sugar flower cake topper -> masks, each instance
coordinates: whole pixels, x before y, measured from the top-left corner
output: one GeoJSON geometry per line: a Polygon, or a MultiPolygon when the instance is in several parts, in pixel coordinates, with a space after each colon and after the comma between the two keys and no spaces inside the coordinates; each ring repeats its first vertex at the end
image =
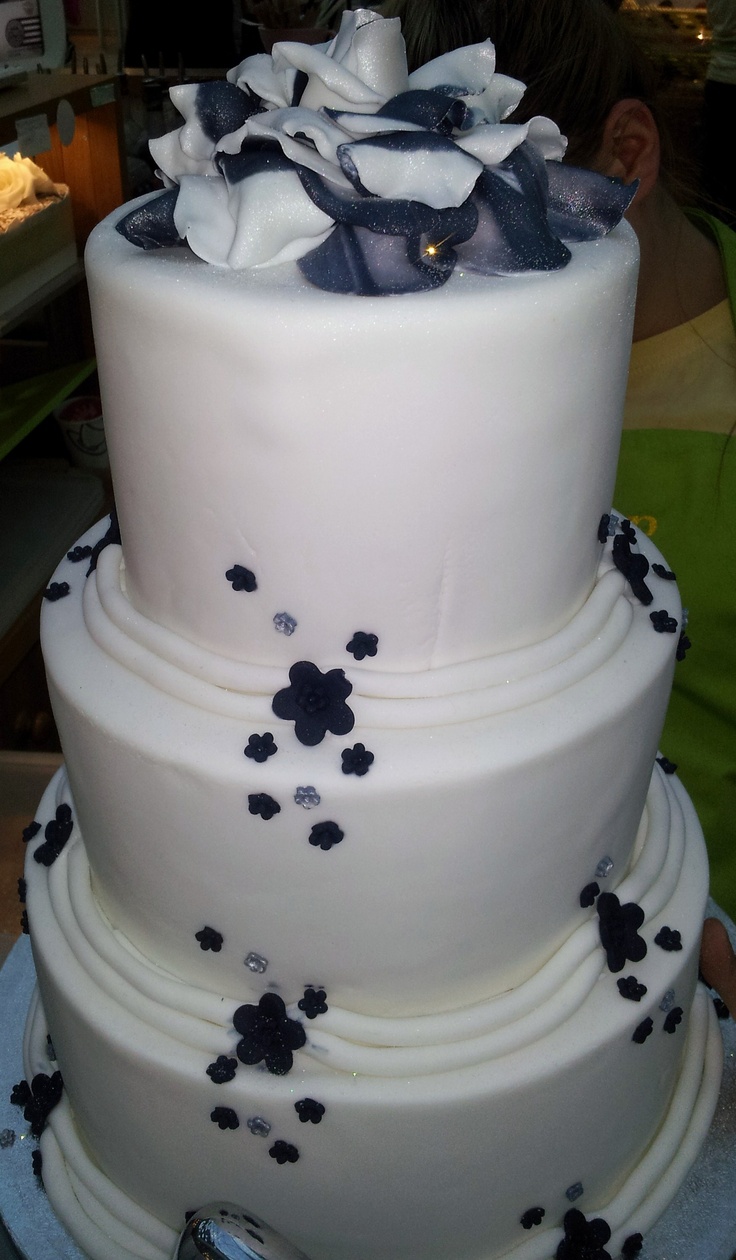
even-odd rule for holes
{"type": "Polygon", "coordinates": [[[369,10],[344,11],[338,34],[328,44],[276,43],[271,53],[249,56],[220,83],[184,84],[171,88],[171,99],[185,120],[180,128],[151,142],[150,149],[167,189],[126,215],[117,226],[125,237],[145,249],[186,243],[205,262],[238,270],[296,261],[305,278],[323,290],[374,295],[433,289],[444,284],[456,266],[485,275],[560,269],[571,259],[566,242],[596,239],[618,223],[636,190],[616,180],[562,164],[566,141],[553,121],[539,116],[521,124],[505,121],[521,101],[525,85],[497,72],[491,40],[444,54],[409,75],[399,20],[383,18],[369,10]]]}

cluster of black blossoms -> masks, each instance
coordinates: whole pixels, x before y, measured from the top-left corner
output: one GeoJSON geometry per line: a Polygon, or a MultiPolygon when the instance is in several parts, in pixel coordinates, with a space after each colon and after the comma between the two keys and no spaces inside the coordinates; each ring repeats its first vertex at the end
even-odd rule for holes
{"type": "Polygon", "coordinates": [[[231,1108],[218,1106],[214,1108],[210,1115],[212,1122],[217,1124],[222,1131],[231,1130],[235,1130],[239,1128],[239,1119],[236,1112],[231,1108]]]}
{"type": "Polygon", "coordinates": [[[632,1041],[638,1044],[643,1044],[653,1031],[653,1021],[651,1017],[646,1017],[637,1027],[632,1035],[632,1041]]]}
{"type": "Polygon", "coordinates": [[[606,954],[609,970],[614,973],[623,970],[626,961],[639,962],[644,958],[647,952],[647,945],[643,938],[637,933],[644,921],[644,911],[635,903],[620,904],[618,897],[612,893],[603,892],[598,898],[597,907],[599,918],[599,930],[601,943],[606,954]]]}
{"type": "Polygon", "coordinates": [[[77,545],[67,552],[67,559],[73,563],[80,563],[81,561],[90,557],[92,553],[92,547],[89,545],[77,545]]]}
{"type": "Polygon", "coordinates": [[[73,827],[73,821],[71,809],[68,804],[62,804],[57,807],[54,819],[50,820],[47,824],[44,831],[44,842],[38,846],[33,855],[36,862],[45,866],[50,867],[62,851],[72,833],[73,827]]]}
{"type": "Polygon", "coordinates": [[[351,748],[347,748],[341,751],[342,769],[343,774],[354,774],[359,777],[366,775],[375,759],[374,753],[366,749],[362,742],[358,742],[351,748]]]}
{"type": "Polygon", "coordinates": [[[682,943],[680,931],[665,925],[660,930],[654,938],[655,943],[666,952],[678,952],[682,950],[682,943]]]}
{"type": "Polygon", "coordinates": [[[520,1219],[520,1223],[526,1231],[541,1223],[545,1215],[545,1210],[541,1207],[535,1207],[525,1211],[520,1219]]]}
{"type": "Polygon", "coordinates": [[[62,582],[51,582],[44,592],[44,598],[51,602],[55,602],[69,595],[70,593],[70,588],[68,583],[64,581],[62,582]]]}
{"type": "Polygon", "coordinates": [[[116,512],[114,508],[110,515],[109,524],[105,533],[93,546],[90,553],[90,563],[87,572],[88,577],[96,568],[99,555],[109,545],[121,545],[121,536],[116,512]]]}
{"type": "Polygon", "coordinates": [[[378,642],[378,636],[372,633],[368,633],[363,631],[356,631],[351,639],[346,646],[346,650],[353,655],[357,661],[363,660],[366,656],[373,657],[377,654],[378,642]]]}
{"type": "Polygon", "coordinates": [[[238,564],[234,564],[225,574],[226,578],[231,584],[234,591],[244,591],[247,593],[251,593],[257,589],[257,583],[256,578],[253,572],[247,568],[238,564]]]}
{"type": "Polygon", "coordinates": [[[266,732],[261,735],[255,733],[250,735],[248,739],[248,743],[244,750],[244,755],[258,763],[264,763],[267,759],[278,751],[278,747],[275,743],[271,732],[266,732]]]}
{"type": "Polygon", "coordinates": [[[10,1097],[11,1103],[22,1108],[25,1120],[29,1122],[32,1134],[37,1137],[43,1132],[47,1117],[60,1100],[62,1095],[63,1085],[61,1074],[57,1069],[51,1076],[43,1073],[36,1074],[29,1083],[24,1079],[13,1087],[10,1097]]]}
{"type": "Polygon", "coordinates": [[[297,1147],[279,1138],[269,1150],[269,1154],[280,1165],[287,1163],[296,1163],[299,1158],[299,1153],[297,1147]]]}
{"type": "Polygon", "coordinates": [[[647,987],[643,984],[637,981],[636,977],[632,975],[625,978],[618,979],[617,986],[621,996],[629,1000],[639,1002],[647,992],[647,987]]]}
{"type": "Polygon", "coordinates": [[[319,1102],[311,1098],[307,1097],[296,1102],[294,1106],[301,1123],[308,1123],[319,1124],[325,1113],[325,1106],[319,1102]]]}
{"type": "Polygon", "coordinates": [[[38,833],[41,829],[41,822],[34,820],[22,830],[22,839],[24,843],[30,842],[38,833]]]}
{"type": "Polygon", "coordinates": [[[272,709],[276,716],[295,723],[295,733],[298,740],[309,747],[320,743],[328,732],[337,735],[345,735],[353,728],[355,719],[351,710],[345,702],[352,691],[352,686],[341,669],[333,669],[323,674],[313,662],[302,661],[294,664],[289,671],[290,685],[276,693],[272,702],[272,709]]]}
{"type": "Polygon", "coordinates": [[[224,939],[221,933],[209,926],[206,926],[195,934],[195,939],[200,943],[200,948],[204,951],[220,952],[224,939]]]}
{"type": "Polygon", "coordinates": [[[653,572],[659,577],[664,580],[673,581],[677,580],[674,572],[665,568],[662,564],[657,563],[653,563],[652,568],[653,572]]]}
{"type": "Polygon", "coordinates": [[[566,1213],[563,1221],[564,1237],[557,1249],[556,1260],[611,1260],[610,1255],[604,1248],[611,1236],[611,1231],[606,1221],[601,1218],[595,1218],[589,1221],[580,1210],[572,1208],[566,1213]]]}
{"type": "Polygon", "coordinates": [[[219,1055],[216,1060],[207,1067],[206,1073],[214,1083],[219,1084],[227,1083],[235,1077],[237,1066],[237,1059],[223,1055],[219,1055]]]}
{"type": "Polygon", "coordinates": [[[293,1052],[306,1044],[306,1034],[302,1024],[287,1015],[285,1002],[275,993],[266,993],[260,1000],[258,1005],[246,1004],[238,1008],[233,1017],[233,1024],[242,1037],[236,1048],[238,1057],[244,1064],[253,1065],[264,1062],[268,1071],[275,1075],[286,1075],[293,1067],[293,1052]]]}
{"type": "Polygon", "coordinates": [[[672,762],[666,756],[661,756],[656,759],[663,772],[669,776],[677,772],[677,764],[672,762]]]}
{"type": "Polygon", "coordinates": [[[265,793],[258,793],[248,795],[249,812],[253,815],[258,815],[265,820],[269,820],[281,811],[281,806],[269,795],[265,793]]]}
{"type": "Polygon", "coordinates": [[[666,1033],[673,1034],[682,1021],[684,1012],[681,1007],[673,1007],[667,1014],[664,1023],[663,1028],[666,1033]]]}
{"type": "Polygon", "coordinates": [[[303,998],[298,1001],[298,1008],[303,1011],[306,1016],[310,1020],[315,1018],[319,1015],[327,1012],[328,1006],[326,1000],[326,991],[323,989],[316,989],[310,986],[305,989],[303,998]]]}
{"type": "Polygon", "coordinates": [[[596,899],[600,893],[600,888],[597,882],[594,881],[585,886],[581,891],[579,900],[581,908],[588,908],[594,904],[596,899]]]}
{"type": "Polygon", "coordinates": [[[344,837],[344,833],[334,821],[325,820],[314,825],[311,830],[309,838],[310,845],[320,848],[324,851],[328,851],[335,845],[341,842],[344,837]]]}
{"type": "Polygon", "coordinates": [[[614,563],[628,582],[634,595],[642,604],[647,605],[653,601],[653,595],[647,586],[644,580],[649,570],[649,563],[645,556],[640,553],[632,551],[632,544],[637,537],[629,521],[624,521],[622,525],[622,532],[613,537],[612,556],[614,563]]]}
{"type": "Polygon", "coordinates": [[[675,633],[678,628],[678,623],[676,619],[669,615],[666,609],[662,609],[650,613],[650,619],[655,630],[659,633],[675,633]]]}

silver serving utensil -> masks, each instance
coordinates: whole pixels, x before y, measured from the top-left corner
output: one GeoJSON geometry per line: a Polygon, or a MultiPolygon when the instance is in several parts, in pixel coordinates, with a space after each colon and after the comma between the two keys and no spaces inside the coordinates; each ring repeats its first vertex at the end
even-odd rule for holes
{"type": "Polygon", "coordinates": [[[259,1218],[232,1203],[219,1201],[208,1204],[194,1214],[180,1235],[172,1260],[308,1260],[304,1253],[291,1244],[259,1218]]]}

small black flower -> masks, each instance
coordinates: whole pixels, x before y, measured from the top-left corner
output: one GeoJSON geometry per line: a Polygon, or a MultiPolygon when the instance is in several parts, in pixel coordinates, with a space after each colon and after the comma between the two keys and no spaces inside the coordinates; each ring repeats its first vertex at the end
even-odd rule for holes
{"type": "Polygon", "coordinates": [[[269,1072],[276,1075],[284,1075],[290,1071],[293,1065],[293,1052],[306,1044],[306,1034],[302,1024],[288,1017],[283,999],[273,993],[266,993],[257,1005],[247,1004],[238,1008],[233,1017],[234,1027],[243,1036],[237,1047],[238,1058],[244,1063],[251,1065],[264,1062],[269,1072]]]}
{"type": "Polygon", "coordinates": [[[667,569],[662,565],[658,563],[653,563],[652,568],[653,572],[659,577],[665,580],[672,581],[676,580],[676,576],[675,573],[667,569]]]}
{"type": "Polygon", "coordinates": [[[643,1245],[643,1237],[641,1233],[636,1233],[627,1237],[622,1244],[621,1252],[622,1260],[631,1260],[641,1252],[643,1245]]]}
{"type": "Polygon", "coordinates": [[[210,951],[217,953],[222,949],[224,939],[221,933],[208,926],[206,926],[195,934],[195,939],[200,943],[200,948],[204,951],[212,950],[210,951]]]}
{"type": "Polygon", "coordinates": [[[668,926],[663,926],[654,938],[655,943],[666,952],[678,952],[682,950],[682,943],[680,931],[672,929],[668,926]]]}
{"type": "Polygon", "coordinates": [[[638,962],[644,958],[647,952],[646,942],[638,933],[638,929],[644,921],[644,911],[635,903],[628,903],[622,906],[616,894],[604,892],[598,898],[597,905],[600,939],[607,956],[607,963],[610,971],[615,973],[621,971],[627,961],[638,962]]]}
{"type": "Polygon", "coordinates": [[[636,980],[636,978],[632,975],[625,978],[618,979],[617,984],[618,989],[622,997],[634,1001],[639,1002],[647,992],[647,987],[636,980]]]}
{"type": "Polygon", "coordinates": [[[243,591],[250,593],[257,589],[257,583],[256,578],[252,571],[243,566],[236,564],[226,572],[225,576],[232,586],[233,590],[238,591],[243,591]]]}
{"type": "Polygon", "coordinates": [[[301,1123],[308,1123],[319,1124],[325,1113],[325,1106],[319,1102],[309,1097],[297,1101],[294,1106],[301,1123]]]}
{"type": "Polygon", "coordinates": [[[526,1231],[541,1223],[545,1215],[545,1208],[537,1207],[526,1210],[520,1219],[520,1223],[526,1231]]]}
{"type": "Polygon", "coordinates": [[[320,743],[328,731],[336,735],[345,735],[353,728],[355,719],[352,712],[345,702],[352,691],[352,684],[346,679],[343,669],[333,669],[323,674],[316,665],[310,662],[302,661],[292,666],[289,672],[290,686],[277,692],[272,703],[273,712],[280,718],[294,721],[296,738],[304,745],[313,746],[320,743]]]}
{"type": "Polygon", "coordinates": [[[265,820],[269,820],[275,815],[279,813],[281,809],[280,805],[269,795],[265,793],[258,793],[256,794],[249,794],[248,798],[249,806],[249,812],[254,815],[258,815],[265,820]]]}
{"type": "Polygon", "coordinates": [[[347,748],[341,751],[342,769],[343,774],[354,774],[359,777],[365,776],[375,759],[372,752],[366,749],[364,743],[358,742],[351,748],[347,748]]]}
{"type": "Polygon", "coordinates": [[[328,851],[335,845],[341,842],[344,837],[344,833],[334,821],[324,821],[314,825],[311,830],[309,838],[309,844],[315,847],[319,847],[324,851],[328,851]]]}
{"type": "Polygon", "coordinates": [[[266,732],[262,735],[256,734],[251,734],[248,739],[248,744],[244,750],[245,756],[259,763],[264,762],[278,751],[278,747],[274,741],[273,736],[270,732],[266,732]]]}
{"type": "Polygon", "coordinates": [[[50,1076],[41,1072],[34,1076],[30,1084],[25,1079],[12,1088],[10,1102],[23,1108],[24,1118],[29,1122],[33,1136],[40,1136],[45,1126],[47,1117],[62,1097],[63,1084],[60,1072],[56,1071],[50,1076]]]}
{"type": "Polygon", "coordinates": [[[628,542],[633,545],[636,541],[637,536],[634,528],[631,522],[627,517],[621,521],[620,525],[621,533],[626,540],[628,542]]]}
{"type": "Polygon", "coordinates": [[[317,990],[312,987],[306,987],[303,998],[299,1000],[298,1005],[299,1009],[303,1011],[308,1019],[314,1019],[320,1014],[326,1013],[328,1009],[326,998],[326,992],[323,988],[317,990]]]}
{"type": "Polygon", "coordinates": [[[609,513],[602,514],[599,524],[597,534],[598,540],[601,544],[605,544],[609,535],[609,528],[611,520],[611,517],[609,513]]]}
{"type": "Polygon", "coordinates": [[[73,563],[78,563],[92,555],[92,547],[88,545],[81,546],[77,545],[67,552],[67,559],[73,563]]]}
{"type": "Polygon", "coordinates": [[[22,839],[24,843],[30,842],[38,833],[41,829],[41,823],[35,819],[22,830],[22,839]]]}
{"type": "Polygon", "coordinates": [[[692,645],[691,641],[685,632],[683,631],[680,636],[677,649],[676,650],[676,661],[680,661],[684,660],[687,652],[692,645]]]}
{"type": "Polygon", "coordinates": [[[583,888],[580,894],[580,907],[587,908],[593,905],[600,892],[599,886],[597,882],[591,882],[583,888]]]}
{"type": "Polygon", "coordinates": [[[70,591],[69,583],[65,582],[51,582],[44,592],[44,598],[51,602],[55,602],[69,595],[70,591]]]}
{"type": "Polygon", "coordinates": [[[69,804],[62,804],[57,807],[55,817],[47,823],[44,832],[44,841],[34,852],[34,859],[45,866],[50,867],[59,855],[70,837],[73,829],[73,820],[69,804]]]}
{"type": "Polygon", "coordinates": [[[610,1238],[612,1232],[603,1218],[595,1218],[589,1221],[579,1209],[572,1208],[566,1213],[563,1221],[564,1237],[558,1247],[556,1254],[557,1260],[611,1260],[609,1253],[603,1249],[610,1238]]]}
{"type": "Polygon", "coordinates": [[[18,881],[18,897],[21,904],[25,904],[27,892],[27,887],[25,878],[19,876],[18,881]]]}
{"type": "Polygon", "coordinates": [[[225,1055],[219,1055],[217,1059],[207,1067],[206,1073],[214,1083],[219,1084],[226,1083],[233,1079],[235,1075],[237,1067],[237,1059],[229,1057],[225,1055]]]}
{"type": "Polygon", "coordinates": [[[278,1164],[282,1165],[286,1163],[296,1163],[299,1158],[299,1153],[297,1148],[293,1145],[279,1138],[269,1150],[269,1155],[276,1160],[278,1164]]]}
{"type": "Polygon", "coordinates": [[[352,654],[356,660],[361,661],[367,656],[374,657],[377,653],[378,641],[378,637],[374,634],[361,631],[356,631],[350,641],[346,646],[346,650],[352,654]]]}
{"type": "Polygon", "coordinates": [[[671,775],[677,772],[677,764],[672,762],[666,756],[657,757],[657,762],[665,774],[671,775]]]}
{"type": "Polygon", "coordinates": [[[638,1044],[643,1044],[653,1031],[653,1020],[649,1016],[640,1023],[635,1030],[632,1036],[632,1041],[638,1044]]]}
{"type": "Polygon", "coordinates": [[[21,932],[26,935],[30,934],[29,920],[27,910],[24,909],[21,914],[20,921],[21,932]]]}
{"type": "Polygon", "coordinates": [[[41,1150],[37,1148],[32,1151],[32,1169],[33,1175],[40,1178],[42,1174],[43,1159],[41,1150]]]}
{"type": "Polygon", "coordinates": [[[674,1007],[667,1013],[663,1027],[664,1031],[670,1034],[674,1033],[681,1022],[683,1018],[683,1011],[681,1007],[674,1007]]]}
{"type": "Polygon", "coordinates": [[[650,619],[655,630],[659,633],[675,633],[678,627],[678,623],[676,619],[670,616],[667,610],[663,609],[650,613],[650,619]]]}
{"type": "MultiPolygon", "coordinates": [[[[653,599],[652,593],[643,581],[649,570],[649,562],[643,554],[632,552],[630,544],[632,540],[624,533],[615,535],[612,550],[612,557],[615,565],[628,581],[632,591],[642,604],[647,605],[651,603],[653,599]]],[[[631,531],[635,539],[635,532],[631,531]]]]}
{"type": "Polygon", "coordinates": [[[222,1131],[229,1130],[235,1130],[239,1128],[239,1119],[235,1111],[231,1108],[219,1106],[214,1108],[210,1115],[211,1120],[218,1125],[222,1131]]]}

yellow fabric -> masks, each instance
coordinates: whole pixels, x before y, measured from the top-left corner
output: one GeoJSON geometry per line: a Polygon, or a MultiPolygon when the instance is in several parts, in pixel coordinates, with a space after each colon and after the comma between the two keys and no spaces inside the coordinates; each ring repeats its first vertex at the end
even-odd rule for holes
{"type": "Polygon", "coordinates": [[[736,919],[736,339],[731,308],[726,300],[694,321],[634,345],[614,505],[655,541],[676,574],[684,605],[689,609],[688,636],[693,643],[684,660],[676,665],[673,694],[661,743],[662,752],[678,765],[678,772],[696,805],[709,847],[712,895],[731,917],[736,919]]]}

